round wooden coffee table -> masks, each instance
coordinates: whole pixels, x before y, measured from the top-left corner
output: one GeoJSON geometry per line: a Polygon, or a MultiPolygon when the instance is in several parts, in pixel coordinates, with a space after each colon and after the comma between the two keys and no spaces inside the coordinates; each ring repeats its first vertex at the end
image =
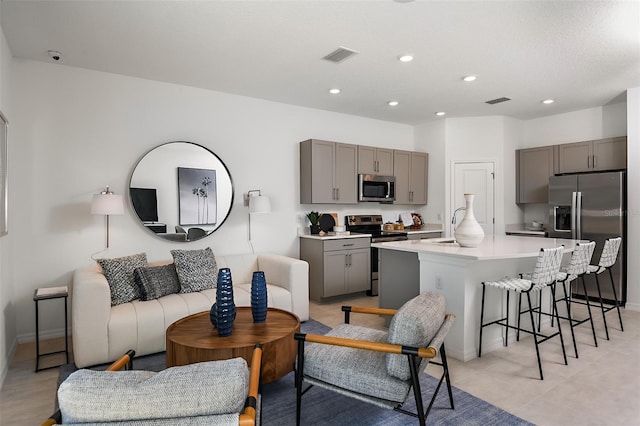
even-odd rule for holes
{"type": "Polygon", "coordinates": [[[266,322],[254,324],[250,307],[238,307],[231,336],[219,337],[217,329],[212,326],[208,312],[197,313],[178,320],[169,326],[166,332],[166,366],[170,367],[208,361],[228,359],[242,356],[250,366],[252,353],[256,343],[261,343],[263,351],[262,362],[262,383],[268,383],[277,380],[293,370],[297,351],[297,343],[292,336],[300,330],[300,322],[295,314],[277,308],[268,308],[266,322]]]}

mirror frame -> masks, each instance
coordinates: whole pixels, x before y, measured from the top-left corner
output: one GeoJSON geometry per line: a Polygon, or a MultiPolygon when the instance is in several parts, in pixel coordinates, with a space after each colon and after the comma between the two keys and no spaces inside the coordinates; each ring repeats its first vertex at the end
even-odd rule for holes
{"type": "MultiPolygon", "coordinates": [[[[152,148],[145,152],[135,163],[129,175],[127,190],[128,205],[134,219],[144,228],[156,237],[164,241],[171,242],[191,242],[198,241],[210,235],[221,227],[229,217],[233,208],[235,193],[234,182],[228,167],[215,153],[206,147],[194,142],[186,141],[171,141],[163,143],[152,148]],[[135,173],[139,166],[149,154],[161,148],[173,144],[186,144],[191,145],[195,148],[199,148],[211,155],[214,159],[220,163],[229,180],[231,191],[229,202],[229,207],[221,221],[218,221],[213,229],[209,231],[203,236],[199,238],[191,240],[175,240],[163,237],[163,235],[155,232],[149,227],[144,224],[133,205],[130,188],[132,187],[132,183],[135,173]]],[[[180,196],[178,192],[175,205],[178,222],[180,217],[180,196]]],[[[175,179],[178,183],[178,173],[176,169],[175,179]]],[[[183,225],[186,227],[194,227],[194,225],[183,225]]],[[[168,232],[165,234],[172,234],[168,232]]]]}

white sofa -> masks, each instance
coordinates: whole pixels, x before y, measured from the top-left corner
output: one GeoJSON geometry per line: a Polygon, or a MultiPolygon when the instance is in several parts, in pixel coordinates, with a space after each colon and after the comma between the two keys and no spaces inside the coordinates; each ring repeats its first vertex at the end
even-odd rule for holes
{"type": "MultiPolygon", "coordinates": [[[[99,266],[91,268],[77,269],[74,274],[72,290],[72,328],[74,361],[79,368],[113,361],[130,349],[134,349],[137,356],[165,351],[165,330],[176,320],[195,313],[209,310],[215,301],[215,289],[183,294],[172,294],[150,301],[133,301],[112,307],[109,285],[99,266]]],[[[252,273],[258,270],[264,271],[267,281],[268,305],[295,313],[301,321],[309,320],[308,265],[305,261],[278,255],[264,254],[247,254],[243,255],[216,256],[216,262],[219,268],[227,267],[231,269],[236,306],[250,306],[250,293],[252,273]]],[[[151,266],[171,263],[166,262],[150,262],[151,266]]]]}

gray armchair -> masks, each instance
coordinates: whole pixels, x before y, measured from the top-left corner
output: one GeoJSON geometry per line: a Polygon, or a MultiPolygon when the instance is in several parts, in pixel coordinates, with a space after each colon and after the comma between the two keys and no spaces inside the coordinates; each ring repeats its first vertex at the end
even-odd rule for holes
{"type": "Polygon", "coordinates": [[[409,301],[398,310],[371,308],[343,307],[345,314],[345,323],[333,329],[325,336],[299,333],[294,336],[298,341],[298,362],[296,372],[296,423],[300,425],[302,395],[315,385],[388,409],[392,409],[417,417],[421,425],[425,424],[426,418],[445,378],[452,410],[454,405],[444,344],[444,340],[454,321],[454,315],[445,313],[445,300],[442,294],[426,292],[409,301]],[[430,361],[444,368],[426,412],[423,404],[419,376],[430,361]],[[388,332],[348,324],[351,312],[382,315],[393,315],[388,332]],[[408,400],[412,389],[418,413],[412,413],[402,409],[403,404],[408,400]],[[433,361],[439,352],[441,361],[433,361]],[[304,381],[311,385],[303,390],[304,381]]]}
{"type": "Polygon", "coordinates": [[[133,353],[125,355],[106,371],[98,371],[82,369],[71,374],[60,386],[58,393],[60,409],[42,425],[63,424],[125,425],[255,425],[256,421],[262,350],[258,344],[253,353],[251,371],[243,358],[236,358],[220,361],[205,362],[169,368],[158,373],[147,371],[116,371],[133,357],[133,353]]]}

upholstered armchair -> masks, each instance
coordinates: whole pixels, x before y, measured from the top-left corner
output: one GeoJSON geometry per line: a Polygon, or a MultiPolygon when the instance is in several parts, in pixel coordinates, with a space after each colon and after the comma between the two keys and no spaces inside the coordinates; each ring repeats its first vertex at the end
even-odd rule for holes
{"type": "Polygon", "coordinates": [[[256,421],[262,350],[259,344],[254,350],[250,371],[244,358],[236,358],[220,361],[205,362],[169,368],[158,373],[146,371],[117,371],[130,362],[134,353],[128,353],[109,367],[107,371],[100,371],[81,369],[71,374],[60,386],[58,393],[60,409],[42,425],[64,424],[125,425],[256,425],[256,421]]]}
{"type": "Polygon", "coordinates": [[[300,425],[302,396],[314,385],[388,409],[393,409],[418,418],[421,425],[425,424],[426,418],[445,379],[452,410],[454,405],[444,344],[444,340],[454,321],[454,315],[445,313],[445,300],[442,294],[425,292],[409,301],[398,310],[374,308],[343,307],[346,321],[323,336],[299,333],[294,336],[298,341],[298,356],[296,374],[296,392],[297,396],[296,421],[300,425]],[[443,367],[443,372],[426,411],[423,403],[419,375],[426,367],[429,361],[443,367]],[[388,332],[350,324],[350,313],[393,315],[388,332]],[[412,389],[418,413],[413,413],[402,409],[403,404],[408,400],[412,389]],[[303,382],[310,384],[303,391],[303,382]],[[440,361],[433,361],[439,353],[440,361]]]}

